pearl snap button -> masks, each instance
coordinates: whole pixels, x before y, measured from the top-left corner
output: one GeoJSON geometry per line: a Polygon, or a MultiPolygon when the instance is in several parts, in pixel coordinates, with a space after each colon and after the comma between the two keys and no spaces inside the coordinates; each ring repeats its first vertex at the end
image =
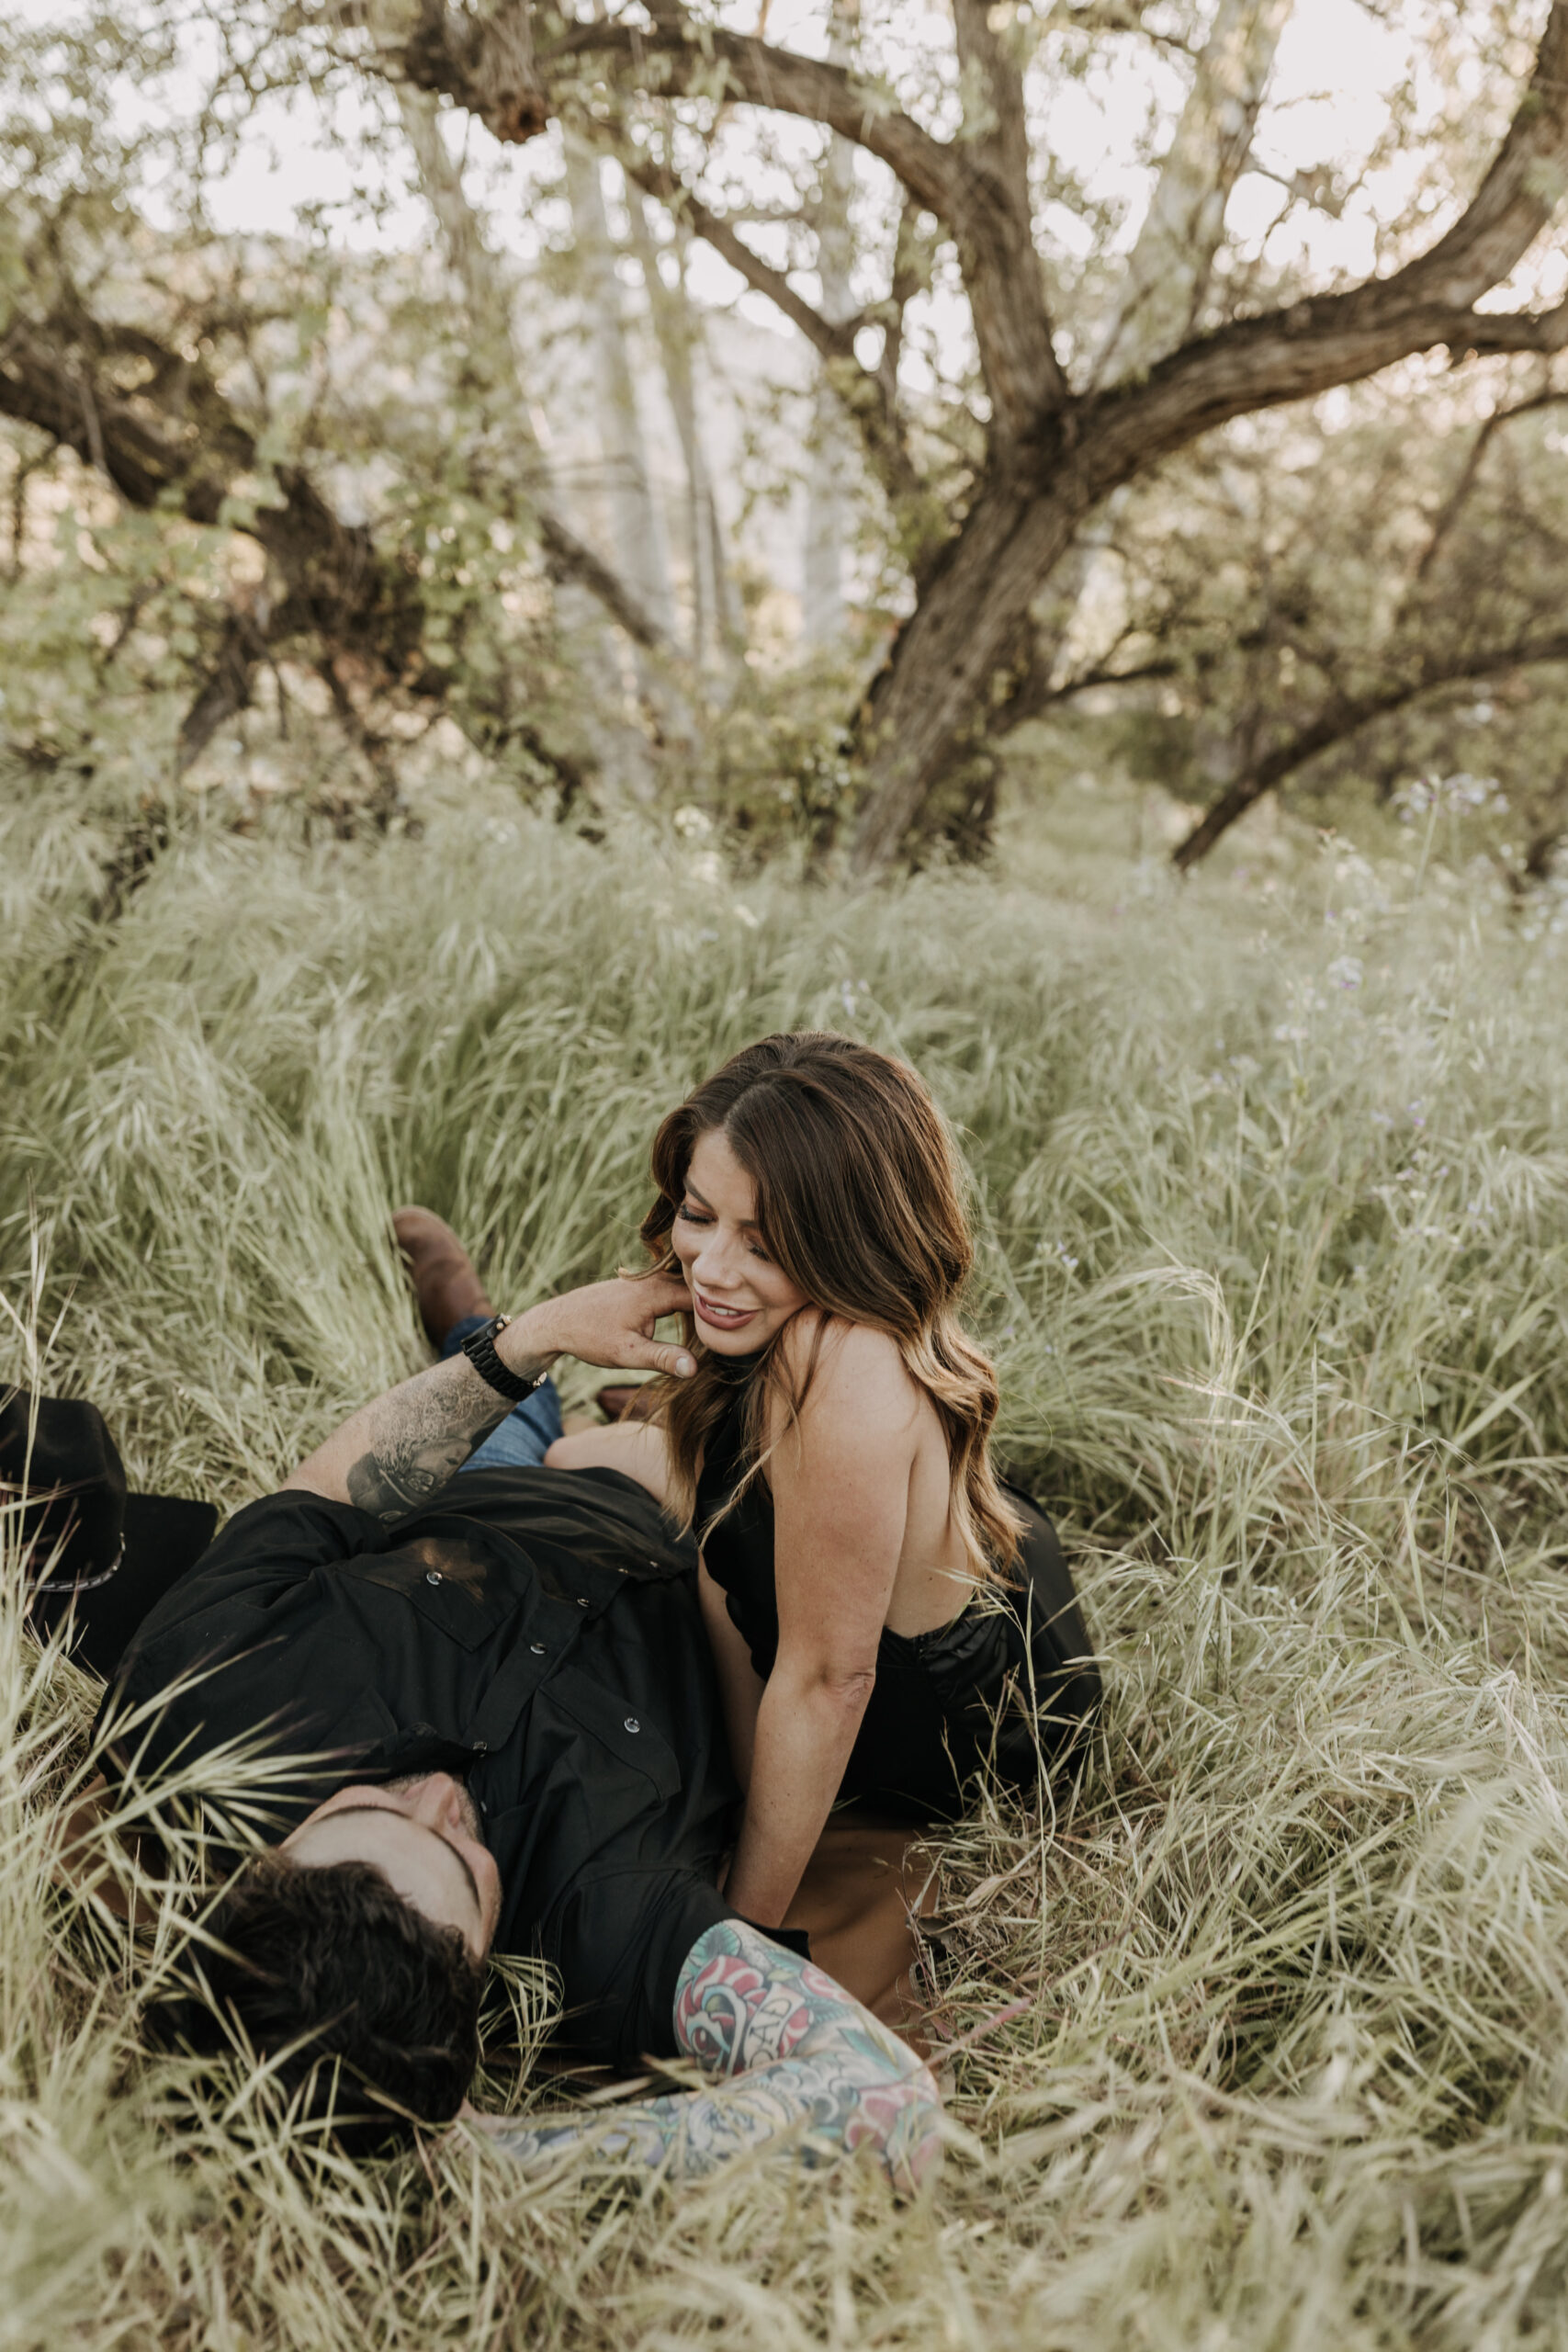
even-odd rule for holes
{"type": "Polygon", "coordinates": [[[624,1726],[628,1733],[636,1734],[640,1731],[640,1723],[635,1716],[627,1716],[624,1721],[624,1726]]]}
{"type": "Polygon", "coordinates": [[[437,1586],[443,1581],[439,1571],[431,1570],[426,1572],[425,1581],[431,1586],[437,1586]]]}
{"type": "Polygon", "coordinates": [[[546,1654],[546,1645],[540,1642],[534,1642],[529,1645],[532,1655],[542,1656],[546,1654]]]}
{"type": "Polygon", "coordinates": [[[576,1605],[582,1609],[587,1609],[592,1605],[589,1596],[577,1596],[576,1605]]]}

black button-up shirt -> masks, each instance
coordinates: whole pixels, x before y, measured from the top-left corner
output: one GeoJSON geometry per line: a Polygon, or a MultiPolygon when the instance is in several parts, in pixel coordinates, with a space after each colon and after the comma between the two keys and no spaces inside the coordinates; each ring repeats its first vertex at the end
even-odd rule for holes
{"type": "Polygon", "coordinates": [[[241,1736],[259,1737],[281,1766],[269,1811],[280,1835],[343,1785],[441,1769],[464,1776],[478,1804],[503,1889],[496,1950],[543,1954],[560,1973],[568,2015],[562,2030],[575,2055],[621,2064],[673,2052],[672,2007],[678,1973],[696,1938],[730,1913],[714,1884],[735,1801],[713,1668],[694,1589],[694,1547],[678,1538],[646,1491],[616,1472],[522,1469],[466,1471],[409,1516],[388,1526],[357,1509],[290,1489],[245,1507],[138,1630],[105,1708],[144,1705],[198,1670],[200,1680],[170,1693],[142,1749],[142,1770],[197,1758],[241,1736]]]}

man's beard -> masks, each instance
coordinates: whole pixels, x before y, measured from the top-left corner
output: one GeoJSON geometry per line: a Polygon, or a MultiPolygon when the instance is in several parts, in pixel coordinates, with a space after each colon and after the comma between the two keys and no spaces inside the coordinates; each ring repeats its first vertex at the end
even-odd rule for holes
{"type": "MultiPolygon", "coordinates": [[[[465,1781],[457,1780],[464,1831],[479,1844],[488,1845],[478,1806],[465,1781]]],[[[393,1791],[405,1792],[433,1776],[427,1773],[415,1773],[394,1777],[382,1784],[393,1791]]]]}

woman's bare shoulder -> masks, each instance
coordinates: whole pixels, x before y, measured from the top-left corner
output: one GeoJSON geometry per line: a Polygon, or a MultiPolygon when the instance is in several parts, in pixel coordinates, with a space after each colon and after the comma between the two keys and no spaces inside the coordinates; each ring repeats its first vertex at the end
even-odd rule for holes
{"type": "Polygon", "coordinates": [[[780,1341],[789,1372],[796,1381],[810,1380],[802,1417],[805,1429],[824,1419],[841,1428],[848,1422],[863,1434],[882,1428],[891,1434],[911,1428],[922,1394],[906,1367],[896,1340],[878,1329],[807,1309],[794,1318],[780,1341]]]}

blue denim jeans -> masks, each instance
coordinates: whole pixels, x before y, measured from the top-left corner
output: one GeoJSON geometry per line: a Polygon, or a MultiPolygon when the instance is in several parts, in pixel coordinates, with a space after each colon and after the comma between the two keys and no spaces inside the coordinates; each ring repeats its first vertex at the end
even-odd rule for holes
{"type": "MultiPolygon", "coordinates": [[[[508,1466],[539,1466],[549,1445],[563,1433],[559,1397],[552,1380],[547,1378],[531,1395],[519,1401],[462,1465],[463,1471],[508,1466]]],[[[473,1332],[483,1328],[491,1317],[478,1314],[460,1319],[446,1335],[439,1352],[444,1360],[454,1355],[473,1332]]]]}

